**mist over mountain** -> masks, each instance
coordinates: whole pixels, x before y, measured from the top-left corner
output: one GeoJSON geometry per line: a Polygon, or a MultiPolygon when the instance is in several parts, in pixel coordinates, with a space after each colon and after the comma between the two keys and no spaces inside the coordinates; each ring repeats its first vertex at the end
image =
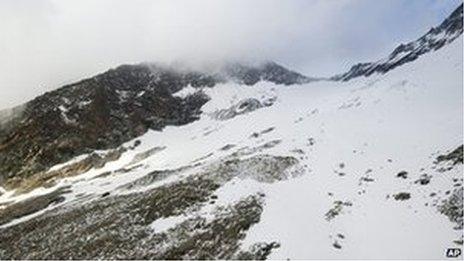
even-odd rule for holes
{"type": "Polygon", "coordinates": [[[179,0],[137,0],[137,5],[124,0],[78,1],[38,0],[2,0],[0,4],[0,16],[4,18],[0,26],[0,83],[2,94],[0,98],[0,109],[16,106],[44,93],[103,72],[118,65],[151,62],[170,64],[181,63],[196,67],[204,67],[227,61],[235,61],[241,63],[256,63],[270,60],[308,76],[321,77],[330,77],[348,70],[353,64],[363,61],[374,61],[386,55],[400,43],[409,41],[423,34],[433,25],[437,25],[460,4],[460,0],[437,1],[433,0],[358,1],[293,0],[285,1],[267,0],[219,2],[212,0],[199,0],[194,2],[179,0]]]}
{"type": "MultiPolygon", "coordinates": [[[[462,2],[445,18],[416,39],[387,50],[388,56],[375,62],[359,63],[331,77],[308,75],[269,58],[257,57],[278,50],[273,47],[251,59],[226,58],[171,62],[145,59],[108,68],[101,73],[80,79],[50,90],[22,104],[0,111],[0,259],[303,259],[443,259],[450,249],[463,250],[463,226],[463,7],[462,2]]],[[[318,10],[352,8],[353,1],[316,1],[318,10]]],[[[281,10],[263,8],[266,19],[271,13],[286,21],[289,10],[299,15],[292,3],[281,10]]],[[[225,5],[233,10],[242,10],[240,3],[225,5]]],[[[189,36],[195,46],[196,37],[208,37],[201,33],[189,36]]],[[[279,29],[282,24],[267,20],[271,27],[279,29]]],[[[123,25],[132,29],[136,22],[123,25]]],[[[223,52],[216,49],[207,55],[223,52]]],[[[83,7],[73,2],[71,7],[83,7]]]]}

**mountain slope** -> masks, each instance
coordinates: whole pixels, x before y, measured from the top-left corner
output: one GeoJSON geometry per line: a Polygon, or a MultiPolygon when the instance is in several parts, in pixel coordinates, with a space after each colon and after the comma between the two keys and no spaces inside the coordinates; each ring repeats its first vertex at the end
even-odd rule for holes
{"type": "Polygon", "coordinates": [[[453,13],[438,26],[431,29],[425,35],[414,41],[398,46],[387,58],[371,63],[360,63],[353,66],[348,72],[332,77],[331,80],[338,80],[347,81],[354,78],[362,76],[368,76],[377,73],[385,73],[395,68],[404,64],[415,60],[422,55],[429,52],[438,50],[447,44],[453,41],[461,35],[463,31],[463,4],[461,4],[453,13]]]}
{"type": "MultiPolygon", "coordinates": [[[[0,190],[0,259],[97,259],[133,258],[146,259],[443,259],[447,248],[462,248],[463,236],[463,176],[463,88],[463,40],[461,36],[436,51],[425,53],[413,62],[406,63],[385,74],[375,74],[346,81],[322,81],[287,86],[265,81],[256,82],[252,87],[239,80],[214,82],[214,88],[206,83],[167,84],[166,99],[184,101],[189,97],[208,97],[196,115],[197,119],[181,125],[167,124],[160,131],[149,128],[142,134],[106,150],[89,150],[65,162],[25,178],[12,189],[0,190]]],[[[115,81],[116,91],[126,86],[125,82],[115,81]]],[[[212,79],[226,79],[216,74],[212,79]]]]}
{"type": "Polygon", "coordinates": [[[18,117],[9,116],[10,120],[0,124],[0,180],[8,181],[12,187],[20,180],[80,154],[94,150],[115,148],[123,143],[144,133],[149,129],[160,130],[169,125],[183,125],[198,119],[201,107],[209,98],[200,92],[182,98],[171,95],[188,85],[194,88],[205,87],[212,87],[219,83],[231,81],[252,85],[260,81],[267,81],[279,84],[302,84],[313,80],[274,63],[269,62],[255,67],[236,64],[229,64],[217,73],[199,72],[188,70],[178,70],[154,64],[124,65],[88,79],[58,89],[40,96],[24,105],[20,112],[16,112],[18,117]]]}

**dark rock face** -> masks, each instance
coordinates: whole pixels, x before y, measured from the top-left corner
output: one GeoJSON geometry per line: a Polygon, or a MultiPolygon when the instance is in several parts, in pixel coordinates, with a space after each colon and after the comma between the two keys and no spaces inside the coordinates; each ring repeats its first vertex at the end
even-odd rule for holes
{"type": "Polygon", "coordinates": [[[134,66],[122,66],[99,75],[42,95],[27,103],[18,124],[13,128],[0,141],[0,174],[4,180],[16,176],[26,176],[45,169],[55,164],[68,160],[77,155],[97,149],[105,149],[114,148],[123,143],[144,133],[149,129],[160,130],[167,125],[179,125],[188,123],[198,118],[201,106],[209,99],[205,95],[198,93],[184,98],[174,97],[171,93],[189,84],[197,86],[202,85],[210,85],[215,83],[212,79],[193,74],[176,75],[168,71],[153,73],[151,68],[141,65],[134,66]]]}
{"type": "Polygon", "coordinates": [[[284,67],[277,64],[273,62],[268,62],[255,67],[238,64],[229,64],[223,67],[223,73],[226,77],[231,79],[237,82],[248,85],[253,85],[260,81],[268,81],[277,84],[289,85],[306,83],[317,80],[316,78],[310,78],[296,72],[289,70],[284,67]]]}
{"type": "Polygon", "coordinates": [[[400,201],[409,200],[411,198],[411,194],[406,192],[402,192],[398,193],[394,195],[393,196],[395,200],[400,201]]]}
{"type": "Polygon", "coordinates": [[[404,64],[415,60],[420,56],[431,51],[437,50],[454,40],[462,34],[463,30],[463,4],[461,4],[454,12],[437,27],[433,28],[417,40],[404,44],[399,45],[388,57],[377,62],[369,63],[360,63],[355,65],[347,72],[343,74],[337,75],[331,78],[333,80],[347,81],[354,78],[362,76],[369,76],[375,73],[385,73],[395,68],[404,64]]]}
{"type": "Polygon", "coordinates": [[[438,156],[436,160],[437,163],[446,162],[451,162],[452,164],[453,165],[462,164],[464,163],[463,154],[464,146],[462,145],[450,152],[450,153],[438,156]]]}
{"type": "Polygon", "coordinates": [[[91,78],[55,90],[38,97],[22,106],[20,112],[0,112],[0,185],[13,177],[19,178],[26,177],[44,170],[56,164],[64,162],[78,155],[96,150],[116,148],[123,143],[143,134],[149,129],[161,130],[168,125],[181,125],[189,123],[199,118],[202,106],[210,99],[200,91],[185,97],[175,97],[174,93],[189,85],[195,88],[202,87],[212,87],[219,83],[231,80],[251,85],[261,80],[265,80],[280,84],[295,84],[309,81],[309,78],[273,63],[267,63],[257,68],[237,65],[225,67],[218,73],[207,73],[169,68],[153,64],[123,65],[91,78]]]}
{"type": "Polygon", "coordinates": [[[395,176],[398,178],[408,179],[407,178],[408,174],[409,173],[405,171],[401,171],[395,176]]]}
{"type": "Polygon", "coordinates": [[[263,107],[271,106],[272,105],[274,101],[273,99],[262,102],[254,98],[249,98],[240,101],[236,104],[228,108],[217,111],[216,112],[212,114],[212,117],[218,120],[227,120],[235,117],[239,115],[245,114],[259,109],[263,107]]]}

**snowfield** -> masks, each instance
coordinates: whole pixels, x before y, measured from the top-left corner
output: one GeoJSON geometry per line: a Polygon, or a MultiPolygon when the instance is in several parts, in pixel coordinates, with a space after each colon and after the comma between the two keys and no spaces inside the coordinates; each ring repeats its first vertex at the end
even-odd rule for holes
{"type": "MultiPolygon", "coordinates": [[[[251,195],[260,194],[264,199],[260,220],[247,231],[240,248],[245,250],[257,242],[277,242],[281,245],[271,251],[269,259],[444,259],[446,248],[463,247],[453,242],[462,240],[462,229],[453,229],[457,226],[437,209],[456,189],[462,188],[462,164],[454,165],[444,172],[435,161],[438,156],[448,153],[463,144],[463,43],[462,36],[438,51],[429,53],[384,75],[376,74],[369,77],[360,77],[347,82],[319,81],[301,85],[286,86],[263,82],[250,86],[228,83],[201,90],[212,99],[202,107],[201,119],[187,125],[166,127],[162,132],[150,131],[138,138],[123,145],[130,148],[139,139],[140,145],[124,152],[118,160],[107,163],[103,168],[93,168],[84,174],[59,180],[55,186],[37,189],[20,195],[8,190],[0,196],[0,208],[66,187],[69,191],[63,201],[2,225],[0,229],[15,226],[61,207],[73,207],[100,199],[103,193],[111,191],[111,196],[142,192],[194,176],[203,168],[234,156],[244,160],[260,155],[291,157],[299,162],[295,165],[289,164],[282,176],[270,178],[259,177],[260,169],[253,169],[253,163],[238,169],[239,174],[235,178],[225,179],[216,192],[217,200],[190,212],[158,219],[150,224],[149,228],[156,232],[166,231],[194,216],[201,216],[210,220],[218,207],[231,205],[251,195]],[[237,111],[232,118],[219,120],[213,116],[218,110],[241,109],[237,104],[251,97],[262,105],[247,111],[237,111]],[[147,186],[139,185],[127,186],[153,172],[173,170],[147,186]],[[403,171],[407,172],[405,178],[396,176],[403,171]]],[[[183,97],[199,91],[190,86],[176,94],[183,97]]],[[[60,169],[64,164],[53,168],[60,169]]]]}

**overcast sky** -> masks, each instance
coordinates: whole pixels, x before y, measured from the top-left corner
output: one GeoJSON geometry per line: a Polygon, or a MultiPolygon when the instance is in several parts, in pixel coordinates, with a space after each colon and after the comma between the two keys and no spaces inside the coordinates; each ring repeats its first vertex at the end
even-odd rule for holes
{"type": "Polygon", "coordinates": [[[440,22],[458,6],[461,0],[263,0],[168,0],[164,1],[156,0],[100,0],[0,0],[0,109],[19,104],[44,92],[103,71],[123,63],[133,63],[147,61],[167,62],[184,61],[194,65],[225,60],[244,60],[249,61],[272,60],[310,76],[329,76],[347,70],[353,63],[378,59],[386,55],[399,43],[415,39],[440,22]]]}

